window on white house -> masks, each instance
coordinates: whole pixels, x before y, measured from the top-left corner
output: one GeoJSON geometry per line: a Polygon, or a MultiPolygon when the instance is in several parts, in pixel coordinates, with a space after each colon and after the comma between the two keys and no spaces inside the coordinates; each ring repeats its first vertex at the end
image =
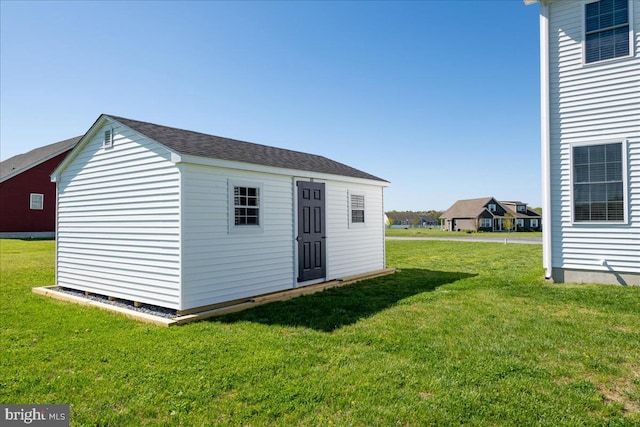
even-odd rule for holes
{"type": "Polygon", "coordinates": [[[622,143],[608,143],[595,145],[573,146],[573,207],[574,221],[579,222],[593,221],[597,222],[608,221],[624,221],[624,196],[622,143]]]}
{"type": "Polygon", "coordinates": [[[585,63],[590,63],[615,58],[622,57],[630,55],[629,16],[629,9],[628,0],[601,0],[596,2],[588,3],[585,6],[585,63]]]}
{"type": "Polygon", "coordinates": [[[531,219],[530,222],[531,228],[538,228],[539,226],[539,224],[538,219],[531,219]]]}
{"type": "Polygon", "coordinates": [[[43,194],[35,193],[31,193],[30,196],[30,209],[33,210],[43,210],[43,202],[44,196],[43,194]]]}
{"type": "Polygon", "coordinates": [[[260,189],[257,187],[233,186],[233,193],[234,226],[255,226],[260,225],[260,189]]]}
{"type": "Polygon", "coordinates": [[[496,212],[497,207],[496,204],[495,204],[492,203],[487,205],[489,211],[492,212],[496,212]]]}
{"type": "Polygon", "coordinates": [[[362,194],[350,194],[350,205],[351,219],[351,223],[365,223],[365,196],[362,194]]]}
{"type": "Polygon", "coordinates": [[[492,226],[492,219],[490,218],[481,218],[480,223],[480,227],[483,228],[491,228],[492,226]]]}

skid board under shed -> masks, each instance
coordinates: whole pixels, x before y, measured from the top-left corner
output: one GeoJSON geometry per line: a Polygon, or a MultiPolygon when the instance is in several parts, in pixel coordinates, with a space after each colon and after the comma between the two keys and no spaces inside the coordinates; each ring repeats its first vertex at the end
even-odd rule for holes
{"type": "Polygon", "coordinates": [[[292,289],[257,296],[229,303],[223,303],[218,306],[211,306],[203,307],[201,311],[197,309],[189,310],[188,314],[179,313],[174,317],[169,318],[145,312],[138,311],[134,309],[92,299],[76,294],[72,294],[59,290],[57,286],[39,287],[31,288],[34,293],[51,297],[56,299],[94,307],[119,313],[137,321],[163,326],[170,326],[181,325],[210,318],[238,312],[272,302],[286,300],[323,291],[327,289],[349,285],[360,281],[392,274],[399,270],[393,269],[384,269],[369,273],[292,289]]]}

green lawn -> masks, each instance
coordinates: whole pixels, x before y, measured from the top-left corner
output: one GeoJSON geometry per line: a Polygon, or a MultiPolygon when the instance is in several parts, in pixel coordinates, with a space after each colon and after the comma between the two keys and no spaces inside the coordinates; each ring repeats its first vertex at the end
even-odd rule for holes
{"type": "Polygon", "coordinates": [[[393,237],[446,237],[491,238],[510,238],[508,239],[527,237],[542,237],[542,232],[468,232],[446,231],[436,228],[409,228],[405,229],[401,228],[390,228],[385,231],[386,236],[393,237]]]}
{"type": "Polygon", "coordinates": [[[394,425],[561,426],[640,425],[640,288],[585,285],[552,285],[542,282],[540,245],[509,245],[477,242],[387,241],[388,265],[402,269],[400,273],[297,299],[265,305],[246,312],[179,327],[165,328],[139,323],[113,313],[57,301],[33,294],[30,287],[54,284],[53,241],[0,241],[1,278],[0,309],[0,403],[71,403],[71,425],[93,426],[220,425],[389,426],[394,425]]]}

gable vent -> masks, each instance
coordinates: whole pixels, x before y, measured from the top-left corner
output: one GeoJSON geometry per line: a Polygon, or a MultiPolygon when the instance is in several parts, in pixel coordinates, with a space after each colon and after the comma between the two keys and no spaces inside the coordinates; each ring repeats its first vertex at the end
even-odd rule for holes
{"type": "Polygon", "coordinates": [[[104,131],[104,134],[103,147],[108,148],[113,146],[113,137],[112,130],[110,129],[104,131]]]}

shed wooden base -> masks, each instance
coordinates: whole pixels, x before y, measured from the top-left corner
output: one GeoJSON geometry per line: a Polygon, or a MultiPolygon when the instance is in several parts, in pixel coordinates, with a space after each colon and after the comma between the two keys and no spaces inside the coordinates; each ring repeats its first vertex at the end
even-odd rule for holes
{"type": "Polygon", "coordinates": [[[47,287],[36,287],[32,289],[34,293],[51,297],[57,299],[95,307],[120,313],[132,319],[161,326],[168,326],[181,325],[205,319],[241,311],[261,305],[276,301],[283,301],[305,295],[309,295],[332,288],[352,284],[364,280],[396,273],[397,269],[384,269],[369,273],[287,290],[268,294],[259,295],[251,298],[192,309],[185,312],[178,312],[178,316],[173,318],[167,318],[105,303],[58,291],[55,286],[47,287]]]}

